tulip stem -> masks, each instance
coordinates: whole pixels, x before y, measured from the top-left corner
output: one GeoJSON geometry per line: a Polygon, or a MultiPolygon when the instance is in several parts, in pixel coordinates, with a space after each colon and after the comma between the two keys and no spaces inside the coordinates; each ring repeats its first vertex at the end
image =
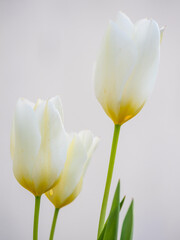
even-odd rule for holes
{"type": "Polygon", "coordinates": [[[38,240],[38,230],[39,216],[40,204],[41,196],[35,196],[35,203],[34,216],[34,220],[33,235],[33,240],[38,240]]]}
{"type": "Polygon", "coordinates": [[[60,209],[59,208],[55,208],[53,220],[52,224],[51,229],[49,240],[53,240],[54,236],[55,229],[58,216],[59,211],[60,209]]]}
{"type": "Polygon", "coordinates": [[[116,152],[119,136],[120,129],[120,125],[115,124],[114,129],[113,141],[112,142],[111,153],[110,158],[108,171],[107,176],[106,183],[103,200],[102,204],[100,217],[99,221],[98,236],[99,237],[103,228],[105,220],[107,206],[109,194],[112,178],[114,166],[115,160],[116,152]]]}

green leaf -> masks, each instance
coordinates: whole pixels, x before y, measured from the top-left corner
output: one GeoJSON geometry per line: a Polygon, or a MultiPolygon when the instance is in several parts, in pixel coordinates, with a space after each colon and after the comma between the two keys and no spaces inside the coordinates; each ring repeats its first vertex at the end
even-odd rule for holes
{"type": "Polygon", "coordinates": [[[120,211],[122,209],[126,196],[125,195],[120,203],[120,211]]]}
{"type": "MultiPolygon", "coordinates": [[[[103,229],[98,239],[99,240],[103,240],[103,239],[105,232],[108,220],[110,216],[110,213],[107,219],[103,229]]],[[[124,196],[124,197],[119,204],[119,209],[121,210],[123,206],[126,196],[124,196]]]]}
{"type": "MultiPolygon", "coordinates": [[[[100,235],[98,239],[99,240],[104,240],[105,238],[105,232],[106,234],[107,236],[107,232],[108,230],[107,229],[108,223],[112,221],[112,219],[115,219],[117,215],[116,215],[118,211],[118,209],[116,209],[112,212],[111,213],[108,218],[100,235]]],[[[113,233],[112,231],[112,233],[111,236],[113,233]]],[[[109,239],[108,237],[107,239],[109,239]]]]}
{"type": "Polygon", "coordinates": [[[123,223],[121,234],[120,240],[132,240],[133,236],[133,214],[134,202],[132,199],[132,201],[125,217],[123,223]]]}
{"type": "Polygon", "coordinates": [[[120,182],[119,180],[115,191],[115,192],[112,204],[110,212],[113,212],[118,206],[119,208],[120,196],[120,182]]]}
{"type": "Polygon", "coordinates": [[[119,218],[119,214],[120,204],[119,206],[120,198],[120,181],[118,181],[118,182],[114,196],[110,212],[110,215],[108,219],[107,224],[104,235],[103,240],[117,240],[118,228],[119,218]]]}

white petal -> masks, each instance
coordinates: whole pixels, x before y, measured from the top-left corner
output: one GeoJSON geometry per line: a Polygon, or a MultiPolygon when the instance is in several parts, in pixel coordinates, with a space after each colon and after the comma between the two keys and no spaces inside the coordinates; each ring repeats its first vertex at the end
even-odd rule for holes
{"type": "Polygon", "coordinates": [[[86,168],[87,170],[88,165],[93,153],[95,150],[99,142],[99,138],[98,137],[94,137],[91,131],[87,130],[83,130],[85,131],[82,131],[78,134],[84,146],[85,150],[87,153],[87,157],[84,169],[84,174],[85,172],[86,168]]]}
{"type": "Polygon", "coordinates": [[[56,96],[52,98],[48,101],[51,103],[55,106],[59,113],[61,117],[61,119],[64,123],[64,116],[63,111],[62,104],[61,100],[59,96],[56,96]]]}
{"type": "Polygon", "coordinates": [[[54,104],[54,101],[49,101],[48,104],[49,118],[50,138],[51,155],[51,159],[57,170],[60,173],[63,167],[66,160],[68,147],[69,145],[70,138],[66,132],[63,125],[62,116],[62,109],[61,107],[61,112],[59,106],[57,109],[57,105],[54,104]]]}
{"type": "Polygon", "coordinates": [[[129,37],[132,37],[134,30],[134,25],[131,21],[128,16],[121,12],[119,12],[117,17],[117,21],[116,22],[122,32],[126,33],[129,37]]]}
{"type": "MultiPolygon", "coordinates": [[[[40,125],[41,123],[42,119],[46,104],[47,101],[40,99],[38,99],[34,107],[34,109],[38,118],[40,125]]],[[[61,120],[64,121],[64,117],[63,112],[62,104],[59,96],[55,96],[57,97],[54,97],[50,99],[49,98],[49,102],[53,104],[53,105],[57,110],[59,113],[61,117],[61,120]]]]}
{"type": "Polygon", "coordinates": [[[41,123],[41,135],[42,139],[39,153],[37,157],[36,163],[33,174],[34,183],[35,183],[36,192],[40,195],[40,191],[44,192],[48,190],[57,180],[63,168],[66,158],[69,141],[68,136],[65,131],[59,111],[56,104],[54,104],[54,101],[48,101],[46,104],[43,115],[41,123]]]}
{"type": "Polygon", "coordinates": [[[87,158],[87,154],[86,153],[83,145],[79,137],[76,135],[73,139],[69,147],[68,151],[67,158],[64,168],[62,172],[58,183],[53,189],[54,197],[52,194],[52,198],[56,199],[56,202],[59,202],[59,205],[63,204],[63,203],[73,192],[76,187],[80,181],[82,175],[85,162],[87,158]]]}
{"type": "Polygon", "coordinates": [[[38,99],[34,107],[34,109],[36,116],[38,120],[38,123],[40,131],[41,131],[41,126],[42,120],[44,113],[46,105],[46,101],[39,99],[38,99]]]}
{"type": "Polygon", "coordinates": [[[66,161],[65,166],[55,187],[45,194],[53,204],[54,204],[56,208],[60,208],[68,204],[74,200],[78,195],[80,193],[83,181],[83,177],[87,168],[90,158],[96,147],[99,140],[97,137],[93,137],[92,133],[90,131],[86,130],[82,131],[78,134],[73,134],[73,139],[69,147],[66,161]]]}
{"type": "Polygon", "coordinates": [[[136,47],[134,41],[125,34],[119,28],[117,24],[110,22],[100,53],[99,57],[97,61],[94,75],[95,81],[95,90],[96,96],[99,101],[108,115],[111,117],[111,113],[112,111],[115,115],[119,109],[119,104],[124,86],[126,82],[129,78],[136,63],[137,57],[137,52],[136,47]]]}
{"type": "Polygon", "coordinates": [[[99,142],[99,138],[98,137],[94,137],[87,153],[87,158],[86,162],[84,166],[83,175],[84,175],[86,171],[92,156],[92,155],[94,152],[99,142]]]}
{"type": "Polygon", "coordinates": [[[93,134],[90,132],[92,131],[86,130],[82,131],[80,131],[78,135],[79,135],[79,136],[86,151],[87,153],[89,150],[89,149],[91,146],[93,139],[93,134]]]}
{"type": "Polygon", "coordinates": [[[34,105],[28,101],[24,99],[19,99],[19,100],[16,106],[14,119],[13,122],[11,144],[13,150],[12,154],[13,162],[13,169],[15,176],[19,182],[23,185],[22,181],[28,181],[26,182],[32,181],[32,172],[36,157],[38,153],[40,147],[41,137],[36,116],[33,110],[34,105]]]}
{"type": "Polygon", "coordinates": [[[136,44],[138,51],[138,61],[132,74],[125,86],[124,91],[122,97],[122,105],[128,104],[137,105],[136,109],[142,105],[143,105],[152,91],[155,81],[157,74],[159,64],[160,52],[160,33],[159,28],[156,22],[152,20],[141,20],[136,24],[135,29],[135,33],[134,40],[136,44]]]}

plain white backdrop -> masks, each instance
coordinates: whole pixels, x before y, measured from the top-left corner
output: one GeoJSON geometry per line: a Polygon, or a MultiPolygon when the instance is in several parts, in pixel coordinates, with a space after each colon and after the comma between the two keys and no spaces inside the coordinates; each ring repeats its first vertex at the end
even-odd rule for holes
{"type": "MultiPolygon", "coordinates": [[[[113,131],[113,123],[105,114],[95,98],[92,79],[92,68],[104,33],[109,19],[115,19],[118,11],[123,11],[134,21],[147,17],[155,19],[160,26],[167,25],[162,43],[160,68],[155,88],[153,94],[141,112],[133,119],[122,126],[110,196],[109,208],[118,179],[121,178],[121,196],[126,195],[125,211],[133,196],[135,200],[135,211],[134,240],[180,240],[180,104],[180,51],[179,44],[180,40],[179,15],[180,4],[179,0],[84,0],[51,0],[0,0],[0,147],[0,239],[5,240],[17,239],[22,240],[32,240],[32,230],[34,207],[34,196],[19,185],[13,175],[9,148],[10,142],[10,128],[14,109],[18,97],[25,97],[33,101],[40,97],[46,99],[55,95],[60,94],[64,106],[65,124],[67,131],[79,131],[83,129],[90,129],[102,139],[94,155],[84,180],[83,189],[78,198],[70,205],[64,208],[60,212],[55,235],[55,239],[66,239],[89,240],[96,239],[97,227],[107,171],[113,131]]],[[[41,204],[39,233],[39,239],[48,239],[54,209],[51,203],[43,195],[41,204]]],[[[120,217],[124,217],[124,210],[120,217]]]]}

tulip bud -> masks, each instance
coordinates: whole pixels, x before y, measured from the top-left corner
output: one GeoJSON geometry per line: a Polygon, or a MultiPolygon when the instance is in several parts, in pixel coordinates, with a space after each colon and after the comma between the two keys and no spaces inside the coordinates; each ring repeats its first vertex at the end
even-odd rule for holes
{"type": "Polygon", "coordinates": [[[95,93],[97,98],[107,115],[112,119],[115,124],[121,125],[136,115],[142,108],[147,100],[153,89],[158,70],[160,55],[160,30],[158,24],[153,20],[143,19],[134,24],[131,21],[125,14],[119,13],[118,17],[116,22],[111,21],[106,32],[95,67],[94,75],[95,85],[95,93]]]}
{"type": "Polygon", "coordinates": [[[11,138],[11,154],[13,161],[13,172],[18,182],[25,188],[31,192],[36,196],[39,196],[51,189],[58,179],[63,168],[66,158],[69,141],[68,136],[65,131],[63,124],[63,115],[61,102],[59,97],[54,97],[47,101],[39,100],[34,104],[25,99],[19,99],[16,106],[13,122],[11,138]]]}
{"type": "Polygon", "coordinates": [[[46,195],[51,202],[53,203],[56,208],[61,208],[66,205],[70,203],[78,196],[80,192],[82,187],[83,177],[86,171],[88,164],[95,149],[99,141],[98,137],[93,137],[90,131],[83,131],[78,134],[74,134],[74,135],[68,149],[67,157],[64,168],[56,185],[56,186],[46,193],[46,195]]]}

